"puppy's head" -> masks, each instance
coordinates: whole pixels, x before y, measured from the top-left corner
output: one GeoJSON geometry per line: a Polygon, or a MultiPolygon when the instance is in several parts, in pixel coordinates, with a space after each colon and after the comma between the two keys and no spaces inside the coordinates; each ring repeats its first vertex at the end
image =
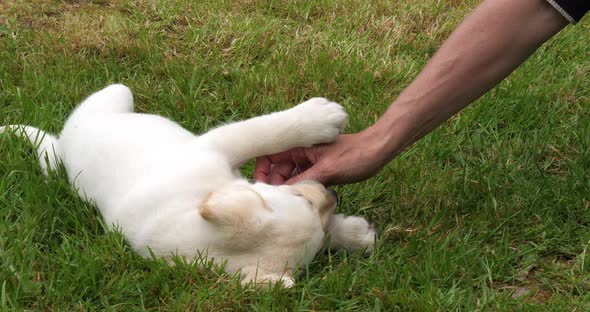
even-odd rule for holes
{"type": "Polygon", "coordinates": [[[268,266],[263,270],[272,271],[290,269],[310,262],[321,247],[324,238],[326,224],[334,212],[337,200],[335,194],[316,182],[306,181],[292,185],[274,186],[261,183],[251,184],[243,182],[230,185],[209,195],[201,206],[200,213],[205,220],[218,227],[224,238],[223,246],[230,254],[256,257],[261,266],[268,266]]]}

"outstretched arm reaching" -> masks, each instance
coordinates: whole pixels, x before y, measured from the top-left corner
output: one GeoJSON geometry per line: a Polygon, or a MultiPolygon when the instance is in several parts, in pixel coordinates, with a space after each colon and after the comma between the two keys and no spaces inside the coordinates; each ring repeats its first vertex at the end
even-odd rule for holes
{"type": "Polygon", "coordinates": [[[451,34],[417,77],[399,96],[380,119],[372,126],[356,134],[341,135],[336,143],[308,148],[298,148],[278,154],[258,158],[254,175],[257,180],[274,184],[293,183],[302,179],[316,180],[328,185],[358,182],[373,176],[387,163],[406,148],[491,89],[521,64],[539,47],[568,24],[568,20],[545,0],[487,0],[478,6],[451,34]]]}

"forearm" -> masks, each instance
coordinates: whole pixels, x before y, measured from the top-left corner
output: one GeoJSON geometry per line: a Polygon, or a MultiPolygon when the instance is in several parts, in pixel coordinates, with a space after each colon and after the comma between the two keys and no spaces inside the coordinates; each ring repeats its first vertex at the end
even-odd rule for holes
{"type": "Polygon", "coordinates": [[[428,133],[450,117],[484,94],[506,77],[532,54],[537,48],[567,25],[567,21],[544,0],[487,0],[472,12],[456,29],[417,77],[390,107],[380,120],[366,131],[375,137],[380,138],[379,149],[383,163],[387,162],[409,145],[428,133]]]}

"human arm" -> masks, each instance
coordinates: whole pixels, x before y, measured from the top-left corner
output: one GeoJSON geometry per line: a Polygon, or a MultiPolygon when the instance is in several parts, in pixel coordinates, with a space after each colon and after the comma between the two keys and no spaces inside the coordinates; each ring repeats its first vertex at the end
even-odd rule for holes
{"type": "Polygon", "coordinates": [[[334,144],[294,150],[258,159],[254,177],[259,180],[276,184],[284,182],[292,183],[302,179],[311,179],[327,184],[345,184],[364,180],[372,176],[403,150],[488,91],[507,76],[530,56],[541,45],[567,25],[568,21],[544,0],[487,0],[478,6],[452,33],[412,83],[406,88],[377,122],[359,133],[341,136],[334,144]],[[301,174],[291,177],[291,173],[287,174],[289,168],[299,167],[301,174]]]}

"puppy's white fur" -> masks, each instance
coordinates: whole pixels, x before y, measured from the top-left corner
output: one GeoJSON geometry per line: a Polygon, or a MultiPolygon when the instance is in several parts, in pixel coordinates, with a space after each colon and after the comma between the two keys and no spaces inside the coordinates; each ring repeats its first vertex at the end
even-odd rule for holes
{"type": "Polygon", "coordinates": [[[60,160],[64,164],[71,183],[81,197],[95,203],[108,225],[119,227],[135,251],[146,257],[151,253],[168,259],[174,255],[183,256],[190,260],[204,253],[219,263],[226,261],[229,273],[241,270],[245,281],[282,281],[285,286],[293,286],[292,271],[297,267],[310,263],[322,244],[327,230],[331,235],[333,246],[353,250],[373,248],[375,234],[363,218],[333,215],[336,201],[319,183],[307,182],[289,186],[275,186],[259,183],[251,184],[240,176],[237,170],[242,163],[254,157],[279,152],[298,146],[333,142],[346,124],[347,115],[341,106],[322,98],[314,98],[288,110],[222,126],[197,137],[170,120],[154,115],[133,113],[133,98],[130,90],[122,85],[112,85],[87,98],[69,117],[59,138],[28,126],[10,126],[0,128],[0,133],[8,129],[28,138],[36,146],[43,170],[53,169],[60,160]]]}

